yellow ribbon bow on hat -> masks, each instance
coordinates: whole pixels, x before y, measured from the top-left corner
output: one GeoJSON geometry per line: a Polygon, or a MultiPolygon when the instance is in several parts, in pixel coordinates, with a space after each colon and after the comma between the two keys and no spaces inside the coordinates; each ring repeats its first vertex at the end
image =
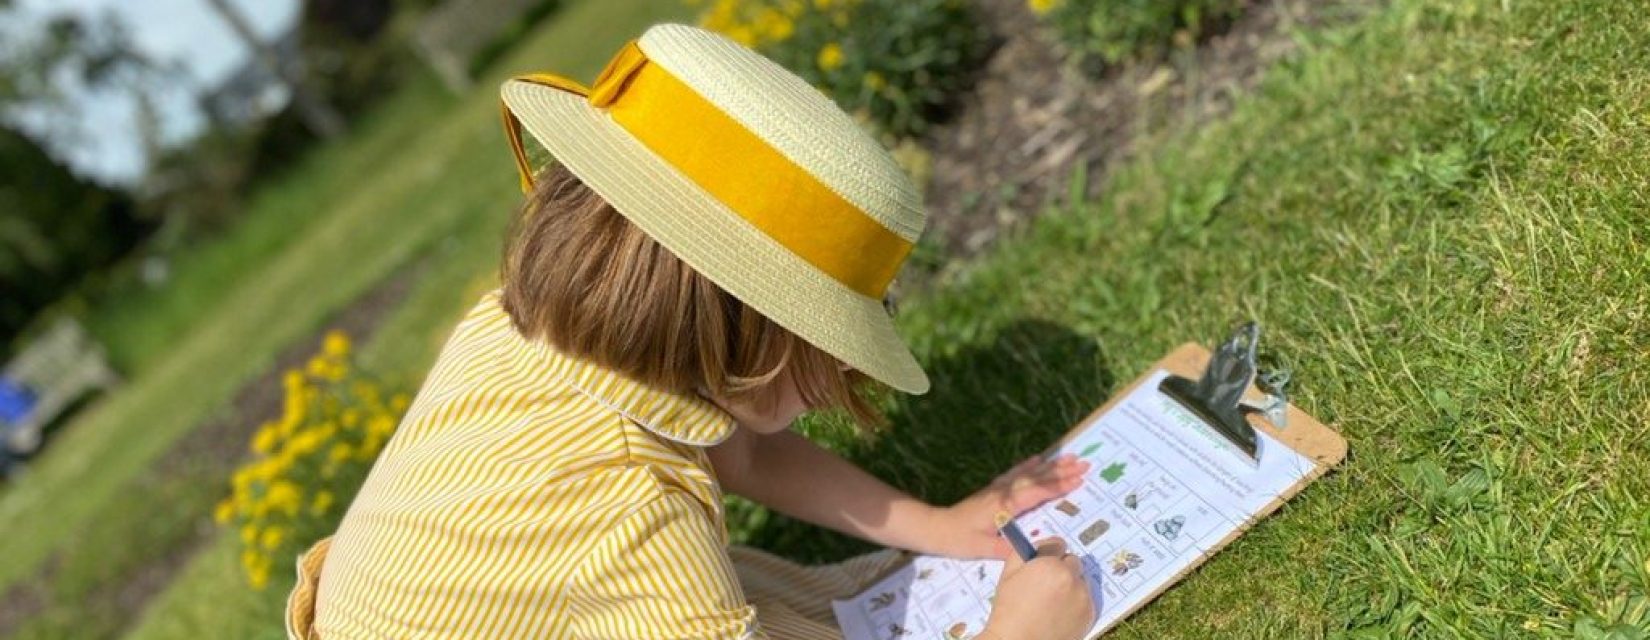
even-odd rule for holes
{"type": "MultiPolygon", "coordinates": [[[[634,40],[618,51],[591,88],[557,75],[528,73],[513,80],[546,86],[583,96],[650,151],[763,233],[842,284],[863,295],[880,300],[913,244],[887,228],[683,81],[649,59],[634,40]]],[[[524,193],[533,187],[533,172],[524,150],[518,117],[503,105],[502,116],[524,193]]]]}

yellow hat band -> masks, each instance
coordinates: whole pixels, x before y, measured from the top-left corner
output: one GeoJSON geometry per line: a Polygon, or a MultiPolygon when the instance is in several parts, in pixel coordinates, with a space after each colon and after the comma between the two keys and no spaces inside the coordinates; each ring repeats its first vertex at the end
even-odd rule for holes
{"type": "MultiPolygon", "coordinates": [[[[912,243],[885,227],[659,65],[651,63],[635,42],[629,43],[612,59],[592,88],[549,73],[518,76],[513,80],[538,84],[585,96],[593,106],[606,109],[612,120],[658,156],[763,233],[842,284],[867,297],[881,298],[912,247],[912,243]]],[[[532,187],[532,171],[523,150],[519,122],[506,106],[502,115],[524,190],[532,187]]]]}

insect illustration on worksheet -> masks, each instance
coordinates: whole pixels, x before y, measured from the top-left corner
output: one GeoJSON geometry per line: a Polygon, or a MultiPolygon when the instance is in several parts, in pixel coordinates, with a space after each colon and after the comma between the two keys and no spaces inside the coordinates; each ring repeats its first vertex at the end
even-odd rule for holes
{"type": "Polygon", "coordinates": [[[1139,567],[1143,563],[1143,559],[1137,554],[1131,551],[1124,549],[1115,554],[1111,560],[1111,569],[1113,574],[1119,576],[1125,575],[1130,571],[1139,567]]]}

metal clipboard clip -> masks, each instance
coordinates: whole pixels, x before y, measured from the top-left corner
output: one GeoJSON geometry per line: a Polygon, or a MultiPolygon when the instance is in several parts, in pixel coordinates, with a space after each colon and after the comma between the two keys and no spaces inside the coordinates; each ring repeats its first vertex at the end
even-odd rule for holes
{"type": "Polygon", "coordinates": [[[1250,412],[1261,413],[1267,420],[1280,429],[1285,427],[1288,403],[1283,390],[1289,380],[1289,371],[1280,369],[1260,376],[1260,386],[1268,395],[1261,403],[1245,402],[1243,395],[1256,381],[1259,369],[1256,358],[1260,330],[1257,324],[1250,322],[1239,327],[1229,339],[1216,348],[1202,376],[1196,381],[1172,373],[1159,383],[1159,390],[1195,415],[1252,459],[1258,460],[1258,438],[1246,415],[1250,412]]]}

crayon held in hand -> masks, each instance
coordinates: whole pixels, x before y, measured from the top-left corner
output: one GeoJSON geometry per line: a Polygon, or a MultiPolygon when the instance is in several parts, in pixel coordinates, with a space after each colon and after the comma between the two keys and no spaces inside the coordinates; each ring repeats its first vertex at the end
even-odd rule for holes
{"type": "Polygon", "coordinates": [[[1006,512],[999,512],[996,517],[996,524],[1000,535],[1005,538],[1018,556],[1025,561],[1029,561],[1036,557],[1038,551],[1006,512]]]}

